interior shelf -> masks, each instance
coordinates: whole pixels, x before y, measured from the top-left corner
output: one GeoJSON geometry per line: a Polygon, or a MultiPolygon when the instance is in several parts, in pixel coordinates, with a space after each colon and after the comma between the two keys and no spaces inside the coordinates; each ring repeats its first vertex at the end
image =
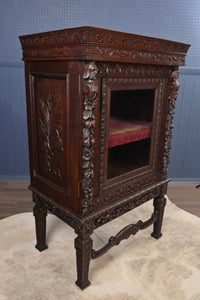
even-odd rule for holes
{"type": "Polygon", "coordinates": [[[112,117],[111,119],[110,117],[109,130],[109,148],[115,147],[116,146],[123,145],[128,143],[135,142],[140,140],[147,139],[151,137],[151,130],[152,122],[134,120],[136,121],[128,121],[121,119],[112,117]]]}

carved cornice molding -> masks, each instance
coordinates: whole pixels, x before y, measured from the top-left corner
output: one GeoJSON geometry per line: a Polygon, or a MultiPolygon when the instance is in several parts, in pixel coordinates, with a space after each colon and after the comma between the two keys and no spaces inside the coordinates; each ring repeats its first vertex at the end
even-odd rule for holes
{"type": "Polygon", "coordinates": [[[142,36],[98,28],[90,27],[83,27],[79,28],[75,28],[23,36],[19,37],[24,51],[23,58],[30,60],[36,58],[47,58],[58,59],[64,57],[67,59],[74,58],[80,59],[80,56],[84,56],[88,60],[97,59],[103,56],[109,60],[113,60],[119,58],[124,61],[131,61],[137,62],[161,64],[174,65],[184,65],[185,55],[190,45],[160,39],[142,36]]]}
{"type": "Polygon", "coordinates": [[[96,77],[97,73],[97,68],[94,62],[89,62],[91,63],[85,64],[85,68],[83,76],[83,121],[83,129],[82,133],[83,135],[82,172],[82,211],[83,215],[90,213],[93,209],[94,204],[93,203],[93,188],[94,166],[93,162],[94,152],[94,146],[95,140],[94,135],[95,121],[94,110],[96,106],[97,99],[98,87],[95,82],[96,77]]]}
{"type": "Polygon", "coordinates": [[[87,60],[104,60],[115,61],[119,59],[124,62],[141,63],[166,65],[170,65],[185,66],[185,54],[174,54],[158,53],[151,51],[142,51],[132,50],[118,49],[114,46],[105,47],[89,45],[87,48],[83,45],[77,46],[72,45],[72,46],[67,45],[63,47],[54,46],[56,47],[36,48],[29,48],[23,50],[23,60],[46,59],[56,60],[63,59],[69,60],[73,59],[75,60],[80,58],[87,60]]]}
{"type": "Polygon", "coordinates": [[[80,28],[74,28],[36,34],[20,36],[20,40],[23,48],[36,47],[40,46],[42,47],[50,45],[79,44],[83,43],[105,45],[116,46],[124,48],[129,48],[134,50],[141,49],[168,52],[185,53],[190,45],[166,40],[127,33],[116,31],[99,28],[89,27],[82,27],[80,28]]]}

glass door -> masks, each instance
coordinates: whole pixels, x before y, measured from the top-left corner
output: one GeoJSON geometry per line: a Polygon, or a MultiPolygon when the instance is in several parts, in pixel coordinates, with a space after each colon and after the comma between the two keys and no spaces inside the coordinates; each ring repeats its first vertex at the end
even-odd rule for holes
{"type": "Polygon", "coordinates": [[[133,90],[111,90],[109,124],[108,132],[107,179],[111,179],[129,172],[149,165],[150,160],[151,142],[152,128],[154,107],[155,89],[135,89],[133,90]]]}

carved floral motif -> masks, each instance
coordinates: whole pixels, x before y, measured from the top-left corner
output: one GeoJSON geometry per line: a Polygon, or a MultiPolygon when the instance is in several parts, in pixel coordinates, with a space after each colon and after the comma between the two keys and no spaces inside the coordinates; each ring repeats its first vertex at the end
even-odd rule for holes
{"type": "Polygon", "coordinates": [[[84,215],[92,211],[93,207],[93,188],[94,166],[93,162],[94,152],[94,146],[95,140],[94,135],[95,121],[94,110],[96,105],[97,99],[98,88],[94,81],[96,77],[97,73],[97,68],[93,61],[90,63],[85,65],[85,70],[83,76],[84,81],[83,84],[83,92],[84,96],[83,105],[83,149],[82,168],[83,172],[82,187],[82,192],[83,196],[82,201],[83,215],[84,215]]]}
{"type": "Polygon", "coordinates": [[[44,95],[42,94],[39,100],[40,109],[41,115],[39,119],[42,136],[42,154],[43,158],[42,163],[44,173],[50,174],[58,178],[58,179],[62,179],[62,175],[60,163],[61,163],[61,157],[64,150],[63,146],[62,133],[61,115],[62,111],[62,97],[61,93],[62,91],[60,87],[55,85],[52,82],[51,88],[48,89],[48,94],[44,95]]]}
{"type": "Polygon", "coordinates": [[[163,178],[164,180],[167,176],[168,164],[169,164],[171,148],[172,130],[174,127],[173,120],[173,116],[175,112],[175,102],[177,98],[178,94],[179,84],[177,80],[179,75],[179,72],[176,68],[171,74],[169,84],[169,88],[168,107],[168,111],[166,123],[165,134],[164,154],[163,157],[163,178]]]}

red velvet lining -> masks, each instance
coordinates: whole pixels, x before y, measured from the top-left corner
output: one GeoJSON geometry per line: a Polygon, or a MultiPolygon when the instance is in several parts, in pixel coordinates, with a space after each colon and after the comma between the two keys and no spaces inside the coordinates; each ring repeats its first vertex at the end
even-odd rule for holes
{"type": "Polygon", "coordinates": [[[135,121],[133,122],[112,118],[110,119],[109,128],[109,148],[116,146],[121,145],[132,142],[138,141],[144,139],[150,138],[151,136],[151,122],[141,121],[135,121]]]}

